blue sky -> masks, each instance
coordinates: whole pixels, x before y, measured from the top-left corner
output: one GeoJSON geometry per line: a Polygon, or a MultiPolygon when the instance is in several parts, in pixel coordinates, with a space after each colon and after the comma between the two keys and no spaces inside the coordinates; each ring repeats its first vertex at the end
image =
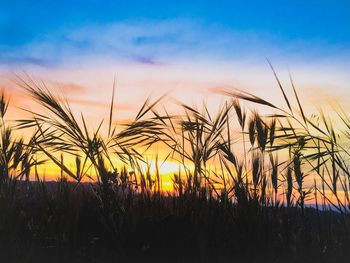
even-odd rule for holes
{"type": "Polygon", "coordinates": [[[278,1],[261,1],[257,0],[239,1],[104,1],[89,0],[55,1],[26,1],[22,0],[6,1],[2,0],[1,9],[1,44],[22,44],[63,27],[72,26],[81,26],[87,23],[106,23],[129,19],[157,19],[182,18],[199,19],[209,23],[214,23],[238,30],[250,30],[282,35],[289,39],[301,38],[318,40],[333,43],[342,43],[350,41],[350,5],[349,1],[310,0],[306,1],[299,0],[293,1],[282,0],[278,1]]]}
{"type": "MultiPolygon", "coordinates": [[[[152,51],[152,47],[162,44],[165,52],[175,51],[173,46],[177,46],[176,52],[186,49],[195,50],[198,45],[202,56],[208,54],[229,57],[234,53],[238,56],[245,53],[252,53],[256,51],[262,56],[269,57],[280,51],[284,53],[296,53],[311,54],[315,57],[324,55],[341,56],[350,54],[350,1],[335,1],[316,0],[302,1],[261,1],[257,0],[239,1],[97,1],[93,0],[51,1],[27,1],[21,0],[8,1],[0,0],[0,48],[2,64],[31,63],[45,66],[65,60],[65,56],[79,56],[91,52],[110,56],[135,58],[141,62],[151,61],[167,55],[160,52],[152,51]],[[133,43],[128,49],[112,47],[108,50],[108,42],[100,42],[97,37],[114,31],[107,30],[114,25],[129,25],[141,29],[129,39],[133,43]],[[176,21],[168,29],[150,37],[149,30],[154,30],[159,23],[164,27],[170,21],[176,21]],[[73,37],[82,29],[88,32],[80,38],[73,37]],[[135,47],[145,45],[155,44],[142,50],[135,47]],[[191,39],[184,40],[183,33],[192,35],[191,39]],[[35,52],[38,47],[45,52],[35,52]],[[172,47],[164,48],[167,43],[172,47]],[[177,27],[174,33],[173,26],[177,27]]],[[[111,39],[116,44],[119,40],[112,35],[111,39]]]]}

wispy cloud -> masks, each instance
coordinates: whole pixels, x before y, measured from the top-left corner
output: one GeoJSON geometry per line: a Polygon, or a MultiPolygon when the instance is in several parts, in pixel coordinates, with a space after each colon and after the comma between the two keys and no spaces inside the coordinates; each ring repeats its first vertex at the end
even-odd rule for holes
{"type": "MultiPolygon", "coordinates": [[[[106,111],[107,112],[110,107],[110,102],[96,101],[98,100],[83,99],[71,98],[67,100],[70,104],[74,104],[85,107],[94,108],[100,108],[106,111]]],[[[135,109],[135,105],[132,103],[119,103],[115,105],[114,105],[113,109],[119,111],[129,111],[135,109]]]]}
{"type": "Polygon", "coordinates": [[[206,23],[202,21],[181,19],[170,19],[166,20],[151,20],[125,21],[106,24],[92,24],[81,27],[67,28],[40,37],[27,44],[13,48],[2,48],[0,64],[14,65],[18,64],[23,65],[30,64],[45,67],[96,59],[121,61],[152,65],[158,65],[175,61],[194,60],[214,60],[261,59],[267,57],[279,59],[286,58],[303,58],[312,56],[319,58],[321,53],[323,57],[335,56],[344,57],[344,54],[349,55],[349,50],[343,46],[331,46],[324,43],[309,43],[302,40],[289,40],[266,33],[250,31],[235,31],[218,25],[206,23]]]}
{"type": "Polygon", "coordinates": [[[80,94],[86,92],[86,87],[83,86],[78,84],[71,83],[67,83],[55,81],[54,81],[50,83],[50,84],[57,89],[59,90],[57,91],[66,94],[80,94]]]}

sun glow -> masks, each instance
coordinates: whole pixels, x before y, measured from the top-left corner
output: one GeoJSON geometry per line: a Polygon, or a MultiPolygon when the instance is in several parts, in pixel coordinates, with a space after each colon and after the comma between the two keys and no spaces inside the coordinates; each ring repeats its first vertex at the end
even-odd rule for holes
{"type": "MultiPolygon", "coordinates": [[[[149,173],[153,180],[155,180],[155,176],[159,174],[161,182],[161,190],[166,192],[174,190],[173,181],[175,174],[183,177],[184,178],[186,174],[193,172],[194,168],[193,164],[188,163],[184,164],[175,161],[165,160],[152,160],[147,162],[140,162],[139,165],[141,171],[135,171],[138,175],[140,172],[144,174],[149,173]]],[[[37,167],[37,172],[40,179],[48,181],[52,181],[59,180],[62,175],[66,180],[74,182],[75,180],[65,173],[61,168],[52,162],[48,162],[44,164],[37,167]]],[[[98,178],[96,177],[96,173],[92,167],[86,173],[81,182],[97,182],[98,178]]],[[[73,173],[76,169],[75,160],[73,157],[70,158],[65,155],[64,159],[64,165],[67,166],[73,173]]],[[[116,161],[115,167],[117,171],[121,169],[125,165],[120,161],[116,161]]],[[[30,177],[32,180],[36,180],[36,176],[33,170],[30,177]]],[[[134,171],[132,168],[128,167],[129,172],[134,171]]]]}

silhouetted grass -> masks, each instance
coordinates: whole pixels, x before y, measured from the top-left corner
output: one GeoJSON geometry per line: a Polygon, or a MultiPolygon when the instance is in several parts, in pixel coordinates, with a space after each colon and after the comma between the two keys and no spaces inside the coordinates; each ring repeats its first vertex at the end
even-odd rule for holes
{"type": "Polygon", "coordinates": [[[0,253],[3,262],[306,262],[348,262],[350,258],[349,154],[348,147],[350,120],[343,111],[337,113],[345,129],[335,129],[322,112],[319,116],[307,116],[291,79],[296,108],[293,104],[292,98],[288,98],[280,81],[273,70],[287,109],[245,92],[236,90],[218,90],[229,97],[214,116],[205,104],[201,109],[181,104],[182,114],[173,115],[157,106],[163,97],[153,102],[147,99],[133,122],[117,128],[113,124],[114,87],[107,127],[103,129],[104,121],[91,131],[83,114],[75,116],[67,101],[54,94],[42,83],[19,78],[18,82],[47,113],[32,112],[33,117],[17,121],[17,126],[11,126],[5,119],[8,102],[5,95],[0,96],[1,129],[0,152],[0,253]],[[143,155],[156,144],[163,144],[168,150],[168,158],[179,163],[179,172],[173,175],[173,191],[165,192],[162,188],[162,176],[159,172],[156,156],[156,172],[152,174],[143,155]],[[38,172],[38,167],[45,162],[52,162],[60,168],[61,172],[56,182],[46,182],[38,172]],[[243,100],[271,108],[271,114],[267,116],[245,110],[243,100]],[[19,129],[33,134],[23,139],[14,138],[13,132],[19,129]],[[71,168],[64,162],[67,156],[75,159],[75,167],[71,168]],[[121,160],[126,166],[117,169],[116,159],[121,160]],[[85,178],[90,178],[94,182],[86,183],[85,178]]]}

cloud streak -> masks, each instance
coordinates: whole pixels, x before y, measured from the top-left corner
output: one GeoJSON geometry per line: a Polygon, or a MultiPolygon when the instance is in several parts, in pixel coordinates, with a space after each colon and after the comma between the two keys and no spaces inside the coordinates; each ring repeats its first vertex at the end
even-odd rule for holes
{"type": "Polygon", "coordinates": [[[67,28],[40,37],[25,45],[15,48],[2,48],[0,63],[8,65],[33,65],[41,67],[52,67],[64,64],[77,64],[81,61],[94,60],[109,60],[129,62],[151,65],[160,65],[175,62],[173,61],[214,60],[261,59],[266,57],[280,59],[300,58],[305,59],[320,57],[320,53],[324,57],[349,57],[349,49],[343,46],[329,45],[322,43],[312,43],[300,40],[289,40],[266,33],[250,31],[236,31],[218,25],[205,23],[201,21],[181,19],[170,19],[166,20],[151,20],[125,21],[106,24],[92,24],[81,27],[67,28]]]}

